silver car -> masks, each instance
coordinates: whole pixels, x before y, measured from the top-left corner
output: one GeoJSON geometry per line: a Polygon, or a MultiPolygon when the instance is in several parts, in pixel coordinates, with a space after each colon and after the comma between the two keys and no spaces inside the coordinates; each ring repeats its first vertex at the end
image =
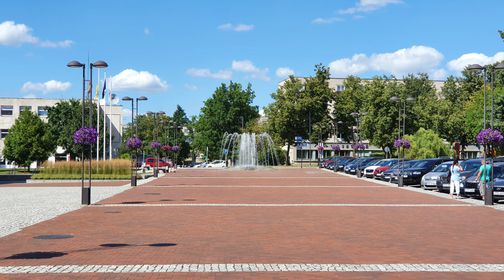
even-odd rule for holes
{"type": "Polygon", "coordinates": [[[440,176],[447,173],[453,163],[453,161],[448,161],[442,163],[437,166],[430,172],[424,175],[421,180],[421,185],[422,189],[430,189],[434,190],[438,188],[437,187],[436,182],[439,177],[440,176]]]}

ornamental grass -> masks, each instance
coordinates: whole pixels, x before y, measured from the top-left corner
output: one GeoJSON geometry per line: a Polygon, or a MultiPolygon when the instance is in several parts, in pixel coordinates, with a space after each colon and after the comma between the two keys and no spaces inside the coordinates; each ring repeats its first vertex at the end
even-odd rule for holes
{"type": "MultiPolygon", "coordinates": [[[[127,178],[131,173],[131,163],[129,160],[121,159],[116,159],[112,160],[99,161],[93,160],[92,163],[92,170],[93,178],[97,175],[101,175],[95,177],[104,177],[108,176],[111,178],[122,177],[127,178]]],[[[59,177],[58,179],[67,175],[68,178],[73,178],[77,174],[80,179],[82,163],[79,161],[60,161],[53,163],[44,163],[38,175],[46,179],[50,175],[56,175],[52,177],[59,177]]],[[[84,166],[86,177],[89,172],[89,161],[85,161],[84,166]]]]}

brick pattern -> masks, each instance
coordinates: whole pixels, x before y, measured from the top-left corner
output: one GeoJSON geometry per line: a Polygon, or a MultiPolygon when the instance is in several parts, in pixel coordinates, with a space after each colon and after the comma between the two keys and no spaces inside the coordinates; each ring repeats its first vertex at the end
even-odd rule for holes
{"type": "Polygon", "coordinates": [[[74,273],[177,273],[182,272],[199,273],[220,272],[218,273],[237,272],[504,272],[504,264],[253,264],[255,263],[248,264],[244,263],[232,264],[156,264],[104,265],[53,265],[31,266],[0,266],[0,274],[51,274],[74,273]]]}

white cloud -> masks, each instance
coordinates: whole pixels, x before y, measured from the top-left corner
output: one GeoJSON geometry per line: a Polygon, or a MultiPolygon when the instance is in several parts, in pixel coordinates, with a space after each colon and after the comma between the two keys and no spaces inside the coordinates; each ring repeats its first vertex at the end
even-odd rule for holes
{"type": "Polygon", "coordinates": [[[144,34],[146,35],[150,35],[150,29],[148,28],[144,28],[144,34]]]}
{"type": "Polygon", "coordinates": [[[392,53],[386,53],[372,54],[370,57],[365,54],[357,54],[349,58],[338,59],[329,64],[332,76],[342,76],[359,74],[374,71],[388,73],[398,76],[420,72],[440,74],[438,67],[439,63],[443,60],[443,55],[434,48],[425,46],[411,46],[413,47],[400,49],[392,53]]]}
{"type": "Polygon", "coordinates": [[[232,72],[228,70],[221,70],[217,72],[211,72],[209,69],[205,68],[190,68],[185,72],[189,75],[195,77],[211,78],[216,79],[228,80],[232,78],[232,72]]]}
{"type": "Polygon", "coordinates": [[[337,11],[341,14],[353,14],[369,12],[382,8],[390,4],[398,4],[403,2],[400,0],[358,0],[360,1],[356,3],[354,7],[352,7],[337,11]]]}
{"type": "Polygon", "coordinates": [[[266,81],[269,81],[270,79],[267,74],[269,70],[268,68],[264,68],[262,69],[257,67],[249,60],[233,60],[232,63],[232,70],[236,71],[237,72],[242,72],[248,74],[250,78],[254,79],[258,79],[266,81]]]}
{"type": "Polygon", "coordinates": [[[253,30],[255,27],[254,25],[244,24],[237,24],[227,23],[218,26],[218,29],[223,31],[227,31],[244,32],[253,30]]]}
{"type": "Polygon", "coordinates": [[[133,69],[126,69],[118,74],[112,77],[112,87],[114,91],[137,91],[158,92],[167,90],[169,86],[166,81],[161,80],[158,76],[147,71],[137,71],[133,69]]]}
{"type": "Polygon", "coordinates": [[[69,82],[64,82],[53,80],[52,80],[42,83],[34,83],[30,81],[23,84],[21,88],[21,92],[27,93],[36,92],[40,92],[45,93],[61,91],[60,92],[66,91],[71,87],[71,83],[69,82]]]}
{"type": "Polygon", "coordinates": [[[31,94],[28,94],[22,97],[23,98],[36,98],[38,97],[34,94],[30,93],[31,94]]]}
{"type": "Polygon", "coordinates": [[[481,53],[468,53],[462,55],[456,59],[452,60],[447,64],[449,69],[451,70],[460,72],[464,70],[468,65],[473,64],[479,64],[483,66],[489,64],[491,64],[502,61],[504,60],[504,52],[499,52],[492,56],[487,56],[481,53]]]}
{"type": "Polygon", "coordinates": [[[185,83],[184,88],[190,91],[197,91],[198,89],[198,87],[196,85],[192,84],[186,84],[185,83]]]}
{"type": "Polygon", "coordinates": [[[286,78],[292,75],[296,75],[295,74],[294,70],[291,69],[287,67],[278,67],[276,71],[276,75],[281,78],[286,78]]]}
{"type": "Polygon", "coordinates": [[[32,29],[24,24],[17,24],[13,21],[5,21],[0,24],[0,45],[11,46],[19,46],[25,44],[29,44],[36,45],[41,47],[48,48],[68,47],[72,45],[74,41],[67,40],[56,42],[46,40],[42,40],[32,35],[32,29]]]}
{"type": "Polygon", "coordinates": [[[320,25],[331,24],[337,22],[345,21],[343,20],[345,19],[338,17],[322,18],[320,17],[315,19],[310,23],[320,25]]]}

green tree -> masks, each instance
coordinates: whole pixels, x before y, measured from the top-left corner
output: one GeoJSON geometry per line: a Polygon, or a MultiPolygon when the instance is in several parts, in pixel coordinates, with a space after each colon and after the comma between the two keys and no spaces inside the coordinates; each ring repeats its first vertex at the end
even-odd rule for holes
{"type": "Polygon", "coordinates": [[[24,110],[16,120],[5,140],[5,146],[3,153],[5,158],[10,161],[14,161],[17,165],[29,168],[32,162],[39,162],[47,160],[50,154],[53,153],[56,147],[52,140],[47,126],[39,117],[29,110],[24,110]]]}
{"type": "Polygon", "coordinates": [[[250,84],[244,89],[240,83],[229,82],[229,85],[223,84],[217,88],[212,96],[205,101],[199,117],[195,125],[194,140],[193,142],[199,151],[204,151],[208,148],[210,159],[220,158],[221,152],[222,139],[225,132],[231,133],[240,132],[242,124],[242,117],[245,124],[256,120],[259,116],[258,107],[252,105],[255,94],[250,84]]]}
{"type": "Polygon", "coordinates": [[[353,127],[357,127],[357,120],[352,115],[352,113],[364,113],[364,101],[365,88],[361,79],[354,76],[349,76],[344,82],[345,91],[334,94],[332,102],[334,110],[331,115],[334,125],[337,123],[338,132],[342,137],[348,141],[354,141],[353,127]]]}
{"type": "Polygon", "coordinates": [[[173,145],[180,145],[180,150],[177,157],[178,164],[182,164],[185,159],[189,156],[191,147],[187,140],[188,138],[184,133],[182,129],[184,128],[188,129],[189,120],[185,112],[181,106],[177,104],[177,107],[172,116],[171,121],[174,127],[173,145]]]}
{"type": "Polygon", "coordinates": [[[411,159],[421,159],[445,156],[449,155],[450,150],[448,145],[432,130],[427,130],[421,127],[415,134],[411,135],[406,135],[405,139],[409,140],[411,144],[411,148],[406,151],[406,158],[411,159]]]}
{"type": "Polygon", "coordinates": [[[315,77],[303,79],[299,79],[292,76],[280,87],[272,95],[274,102],[268,105],[265,109],[265,113],[268,118],[268,130],[275,140],[280,146],[287,145],[286,158],[286,163],[289,164],[288,154],[296,136],[300,136],[313,142],[317,142],[320,139],[325,139],[331,131],[331,121],[328,115],[328,104],[334,92],[329,86],[329,68],[319,64],[315,66],[315,77]]]}
{"type": "Polygon", "coordinates": [[[68,101],[59,101],[55,106],[48,108],[48,128],[52,137],[56,144],[66,150],[67,153],[70,153],[71,157],[74,158],[80,153],[80,146],[73,143],[73,133],[81,127],[82,108],[79,101],[72,99],[68,101]]]}
{"type": "Polygon", "coordinates": [[[369,82],[365,84],[365,89],[363,110],[366,114],[363,116],[360,127],[361,136],[366,139],[369,139],[370,143],[383,149],[387,147],[391,148],[394,141],[398,136],[398,104],[390,101],[391,97],[396,96],[400,89],[399,83],[392,77],[375,77],[369,82]]]}

